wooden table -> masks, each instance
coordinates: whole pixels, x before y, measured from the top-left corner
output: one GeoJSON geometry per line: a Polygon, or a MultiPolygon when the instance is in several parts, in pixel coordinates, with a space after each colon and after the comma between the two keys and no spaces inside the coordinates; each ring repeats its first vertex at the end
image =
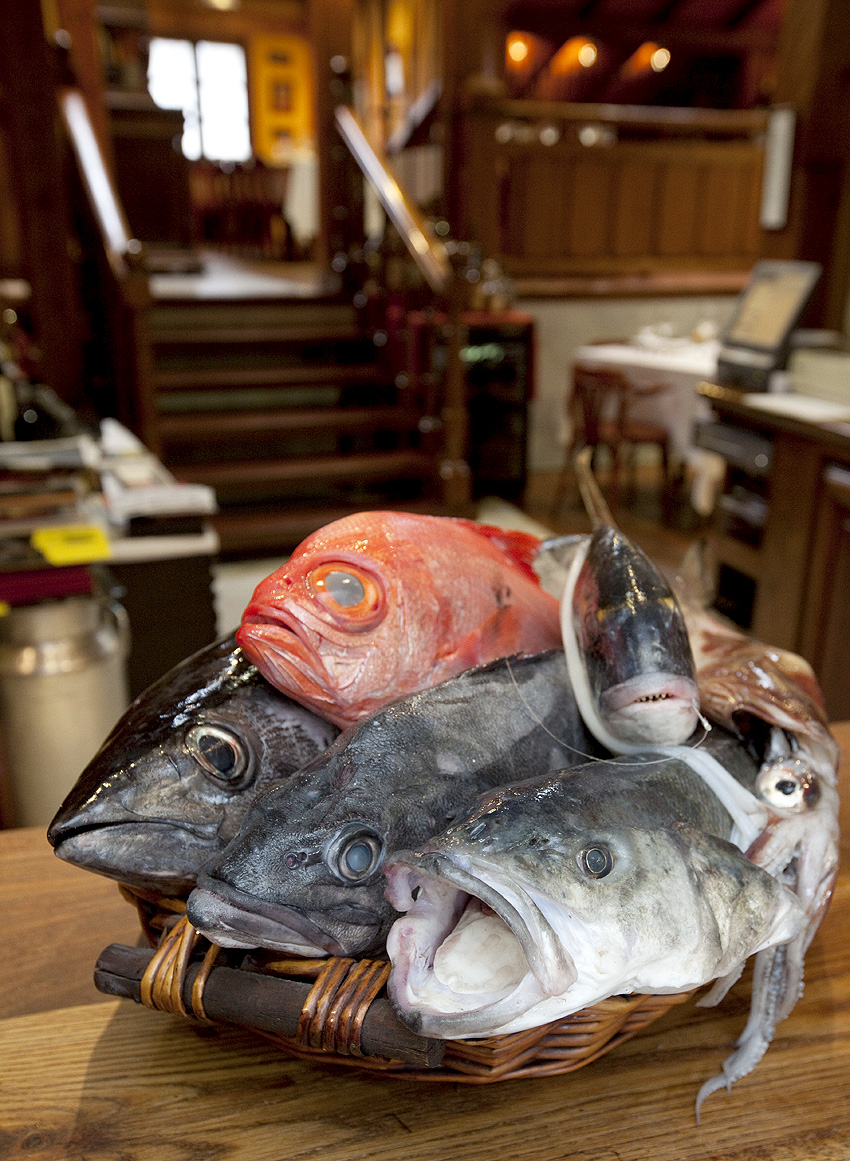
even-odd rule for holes
{"type": "MultiPolygon", "coordinates": [[[[0,1157],[64,1161],[232,1161],[327,1161],[470,1161],[497,1157],[502,1161],[690,1161],[847,1161],[850,1151],[850,876],[847,863],[850,810],[844,802],[844,865],[831,908],[807,956],[807,990],[753,1074],[705,1102],[701,1128],[694,1123],[694,1099],[701,1081],[716,1072],[746,1020],[749,986],[745,978],[716,1010],[676,1007],[648,1030],[581,1071],[558,1077],[475,1086],[395,1080],[334,1065],[318,1066],[296,1062],[247,1033],[233,1029],[199,1030],[169,1016],[98,996],[89,980],[96,956],[108,942],[136,942],[135,915],[109,882],[55,860],[39,830],[0,832],[0,896],[4,929],[0,957],[0,1157]]],[[[850,759],[850,722],[834,728],[847,764],[850,759]]]]}

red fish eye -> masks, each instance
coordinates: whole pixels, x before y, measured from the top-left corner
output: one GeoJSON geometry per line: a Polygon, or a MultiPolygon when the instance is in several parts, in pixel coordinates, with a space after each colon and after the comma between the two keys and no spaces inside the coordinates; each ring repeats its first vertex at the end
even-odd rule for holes
{"type": "Polygon", "coordinates": [[[309,575],[309,583],[316,595],[321,597],[333,612],[342,613],[349,617],[359,617],[370,616],[379,609],[381,601],[381,593],[375,581],[364,572],[352,566],[336,565],[320,566],[309,575]]]}

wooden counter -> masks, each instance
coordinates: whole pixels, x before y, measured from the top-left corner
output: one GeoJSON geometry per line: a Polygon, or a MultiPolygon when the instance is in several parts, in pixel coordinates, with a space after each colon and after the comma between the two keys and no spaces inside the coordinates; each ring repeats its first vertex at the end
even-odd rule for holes
{"type": "MultiPolygon", "coordinates": [[[[695,1126],[694,1101],[700,1083],[716,1071],[745,1023],[750,988],[746,977],[716,1010],[676,1007],[651,1028],[590,1066],[567,1076],[475,1086],[396,1080],[335,1065],[317,1066],[294,1061],[243,1031],[196,1029],[170,1016],[100,997],[91,984],[92,964],[108,942],[136,942],[135,916],[110,882],[56,861],[39,830],[0,832],[0,897],[4,927],[0,958],[0,1157],[63,1161],[226,1161],[236,1158],[252,1161],[470,1161],[497,1157],[502,1161],[691,1161],[846,1161],[850,1154],[850,827],[850,808],[843,808],[843,868],[832,906],[807,955],[807,990],[754,1074],[706,1100],[701,1127],[695,1126]]],[[[850,722],[834,728],[847,765],[850,758],[850,722]]]]}
{"type": "Polygon", "coordinates": [[[700,391],[724,423],[767,437],[773,446],[767,493],[768,512],[758,547],[722,531],[716,538],[717,562],[748,578],[752,588],[752,617],[748,627],[756,638],[801,654],[812,664],[824,694],[828,713],[834,721],[850,718],[850,609],[846,597],[850,580],[850,422],[813,422],[751,406],[739,391],[703,383],[700,391]]]}

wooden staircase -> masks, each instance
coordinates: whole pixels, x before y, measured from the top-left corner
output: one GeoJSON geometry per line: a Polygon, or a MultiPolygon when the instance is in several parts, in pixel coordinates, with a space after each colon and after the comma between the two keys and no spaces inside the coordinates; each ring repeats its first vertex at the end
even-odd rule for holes
{"type": "Polygon", "coordinates": [[[425,387],[414,385],[399,364],[399,341],[387,343],[386,332],[370,333],[349,304],[327,296],[311,300],[248,300],[206,301],[158,298],[146,314],[150,353],[150,387],[144,438],[178,479],[213,486],[221,509],[214,521],[226,554],[277,552],[293,546],[310,531],[348,512],[375,506],[441,511],[437,435],[441,423],[434,411],[439,405],[425,387]]]}

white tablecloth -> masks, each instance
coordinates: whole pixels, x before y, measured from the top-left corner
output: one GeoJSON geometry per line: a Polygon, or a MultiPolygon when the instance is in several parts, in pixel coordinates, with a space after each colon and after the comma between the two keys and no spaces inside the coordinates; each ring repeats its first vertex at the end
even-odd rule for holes
{"type": "Polygon", "coordinates": [[[709,416],[709,405],[695,390],[700,382],[715,379],[719,344],[715,339],[699,342],[672,339],[651,348],[635,344],[594,344],[576,348],[573,361],[591,367],[610,368],[624,371],[632,382],[639,386],[664,385],[667,389],[664,393],[633,403],[629,413],[636,419],[662,423],[669,428],[671,453],[677,459],[690,463],[695,459],[692,435],[695,419],[709,416]]]}

